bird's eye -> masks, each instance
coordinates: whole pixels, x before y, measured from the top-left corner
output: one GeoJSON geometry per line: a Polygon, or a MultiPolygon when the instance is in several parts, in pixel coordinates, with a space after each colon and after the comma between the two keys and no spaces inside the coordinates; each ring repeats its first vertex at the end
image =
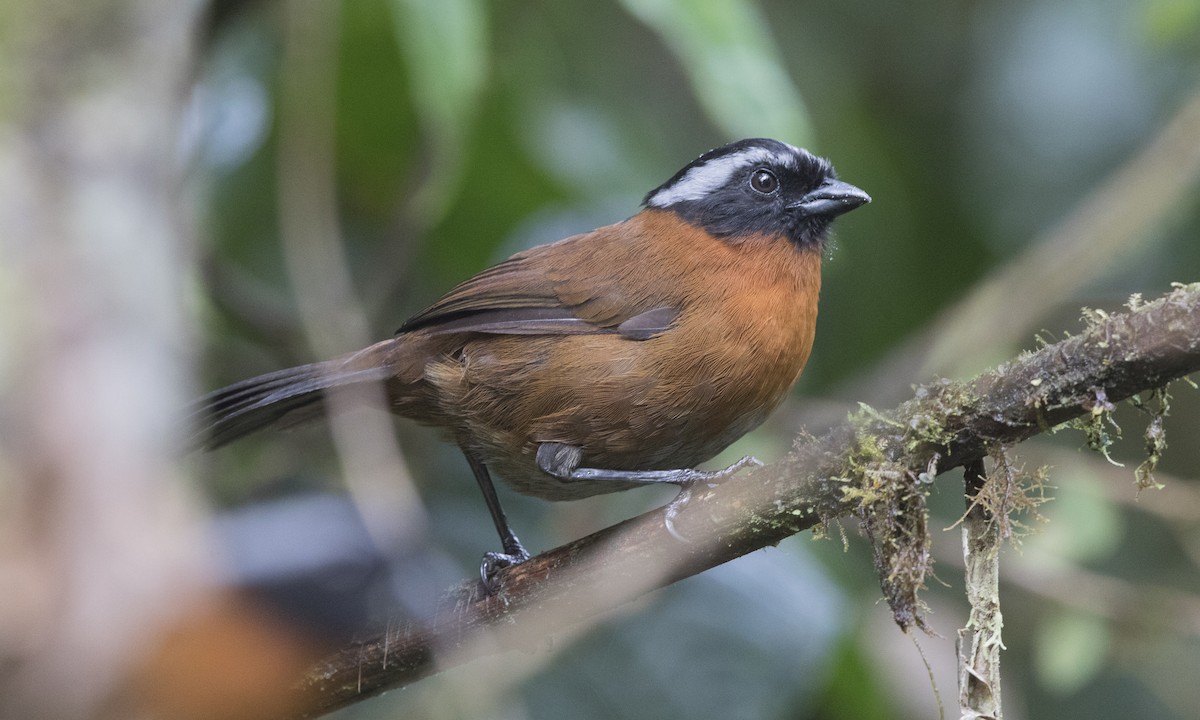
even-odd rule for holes
{"type": "Polygon", "coordinates": [[[752,189],[761,194],[771,194],[778,188],[779,184],[778,180],[774,173],[768,170],[760,168],[751,175],[750,182],[752,189]]]}

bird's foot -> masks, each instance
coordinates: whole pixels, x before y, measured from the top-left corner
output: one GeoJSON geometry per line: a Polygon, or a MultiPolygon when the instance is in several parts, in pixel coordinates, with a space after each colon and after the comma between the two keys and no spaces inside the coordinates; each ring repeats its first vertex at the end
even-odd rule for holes
{"type": "Polygon", "coordinates": [[[641,484],[674,484],[682,490],[667,508],[665,515],[666,528],[675,537],[684,542],[689,542],[677,532],[673,523],[677,514],[691,498],[693,489],[702,484],[711,487],[748,467],[762,466],[762,462],[751,456],[745,456],[728,467],[711,471],[705,471],[688,468],[657,470],[621,470],[579,467],[583,454],[582,449],[577,446],[549,442],[539,445],[535,460],[542,471],[564,482],[583,481],[612,481],[641,484]]]}
{"type": "Polygon", "coordinates": [[[751,456],[745,456],[728,467],[712,471],[686,470],[686,476],[682,477],[678,483],[680,491],[674,500],[668,505],[664,514],[664,524],[668,532],[679,541],[690,544],[690,541],[677,531],[674,525],[674,521],[679,511],[683,509],[691,499],[694,489],[702,483],[709,488],[714,487],[724,480],[749,467],[759,467],[763,465],[761,461],[751,456]]]}
{"type": "Polygon", "coordinates": [[[484,554],[480,567],[480,579],[487,595],[493,595],[500,588],[495,577],[500,570],[518,565],[528,560],[531,556],[514,535],[511,540],[505,542],[504,552],[497,552],[491,551],[484,554]]]}

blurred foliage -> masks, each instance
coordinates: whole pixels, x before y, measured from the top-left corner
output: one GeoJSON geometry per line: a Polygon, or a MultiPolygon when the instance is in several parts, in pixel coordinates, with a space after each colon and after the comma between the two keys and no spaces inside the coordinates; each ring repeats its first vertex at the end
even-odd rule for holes
{"type": "MultiPolygon", "coordinates": [[[[874,204],[841,220],[827,266],[817,346],[793,406],[739,447],[769,459],[785,451],[799,417],[813,431],[866,396],[856,388],[873,367],[1030,243],[1154,137],[1200,82],[1200,6],[1194,0],[880,3],[795,3],[788,0],[565,2],[360,0],[340,4],[336,66],[336,182],[346,256],[373,329],[381,338],[455,282],[518,249],[628,217],[644,194],[702,151],[740,136],[775,135],[831,158],[842,177],[870,191],[874,204]]],[[[611,618],[564,648],[540,651],[543,665],[511,692],[472,705],[434,681],[346,711],[353,717],[429,716],[595,717],[930,717],[937,705],[920,657],[909,640],[887,625],[867,551],[849,527],[849,548],[799,539],[653,596],[633,614],[611,618]]],[[[1060,497],[1044,509],[1046,531],[1006,558],[1015,579],[1005,587],[1005,714],[1014,718],[1193,717],[1200,688],[1162,679],[1200,674],[1199,492],[1189,480],[1200,461],[1198,394],[1180,385],[1166,428],[1170,446],[1160,469],[1171,500],[1131,502],[1144,416],[1117,413],[1128,437],[1113,450],[1124,471],[1079,451],[1083,438],[1067,431],[1020,449],[1016,456],[1050,464],[1060,497]],[[1136,597],[1145,585],[1173,593],[1174,605],[1124,605],[1062,587],[1083,570],[1136,597]]],[[[281,254],[276,173],[285,12],[304,12],[297,3],[223,3],[204,55],[187,138],[203,192],[206,388],[309,359],[281,254]]],[[[1190,200],[1142,230],[1154,243],[1090,281],[1078,296],[1037,309],[1042,320],[1025,337],[1077,330],[1080,305],[1117,310],[1132,291],[1151,296],[1200,274],[1200,196],[1193,184],[1190,200]]],[[[399,422],[397,429],[445,549],[460,558],[464,576],[495,539],[464,463],[427,431],[399,422]]],[[[256,439],[212,457],[211,473],[231,503],[285,478],[336,476],[330,448],[317,429],[256,439]]],[[[555,506],[504,495],[519,529],[534,549],[548,547],[636,512],[665,497],[649,491],[555,506]]],[[[952,636],[965,617],[955,556],[959,536],[945,532],[935,545],[945,589],[930,594],[939,638],[922,638],[943,699],[955,698],[952,636]]],[[[946,478],[933,497],[935,527],[948,527],[962,510],[961,495],[946,478]]],[[[912,370],[886,380],[895,387],[931,380],[912,370]]],[[[1010,297],[1011,308],[1042,299],[1010,297]]]]}

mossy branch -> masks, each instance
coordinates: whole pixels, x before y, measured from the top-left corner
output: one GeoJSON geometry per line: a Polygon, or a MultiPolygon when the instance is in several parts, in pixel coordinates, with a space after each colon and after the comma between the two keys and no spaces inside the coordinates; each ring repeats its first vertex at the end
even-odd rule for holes
{"type": "Polygon", "coordinates": [[[1125,314],[1088,313],[1086,331],[963,382],[940,381],[917,389],[914,398],[887,412],[864,408],[820,437],[803,437],[795,450],[779,462],[744,473],[714,488],[698,489],[675,517],[671,533],[661,508],[546,552],[499,575],[500,591],[483,598],[472,581],[452,591],[436,616],[421,624],[405,622],[392,625],[334,654],[304,677],[301,689],[311,697],[310,718],[478,657],[511,648],[536,646],[550,635],[648,592],[839,517],[860,516],[874,543],[881,583],[900,625],[921,624],[917,595],[930,564],[923,497],[937,474],[984,458],[992,448],[1009,446],[1078,418],[1092,418],[1119,402],[1200,369],[1200,285],[1182,286],[1151,304],[1135,304],[1125,314]]]}

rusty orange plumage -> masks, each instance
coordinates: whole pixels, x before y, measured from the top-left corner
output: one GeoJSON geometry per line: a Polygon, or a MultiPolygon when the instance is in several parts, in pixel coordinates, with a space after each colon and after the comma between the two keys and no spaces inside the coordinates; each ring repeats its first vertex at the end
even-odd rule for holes
{"type": "Polygon", "coordinates": [[[347,385],[382,382],[395,413],[442,429],[467,455],[501,535],[505,553],[488,553],[483,574],[528,557],[501,512],[488,472],[496,472],[518,491],[551,500],[568,500],[659,481],[686,485],[712,475],[691,470],[761,423],[783,398],[802,372],[814,344],[824,239],[831,219],[870,200],[864,192],[837,179],[829,163],[802,150],[773,140],[744,140],[706,153],[647,196],[644,209],[626,221],[524,251],[462,283],[402,326],[395,337],[345,357],[250,379],[211,394],[201,402],[200,423],[207,445],[218,446],[258,429],[321,414],[325,394],[347,385]]]}

